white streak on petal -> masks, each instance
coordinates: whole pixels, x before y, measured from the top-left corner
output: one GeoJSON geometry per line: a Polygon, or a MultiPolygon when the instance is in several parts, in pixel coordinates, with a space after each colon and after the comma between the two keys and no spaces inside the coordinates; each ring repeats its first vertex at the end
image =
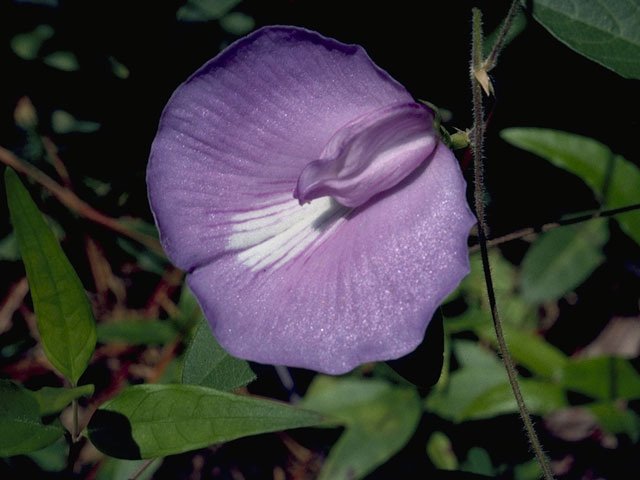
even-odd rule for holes
{"type": "Polygon", "coordinates": [[[323,197],[301,206],[294,198],[285,204],[281,204],[234,215],[231,219],[233,225],[227,246],[228,250],[241,250],[237,255],[238,262],[256,271],[269,267],[279,268],[301,253],[318,245],[341,222],[351,209],[342,206],[329,197],[323,197]]]}

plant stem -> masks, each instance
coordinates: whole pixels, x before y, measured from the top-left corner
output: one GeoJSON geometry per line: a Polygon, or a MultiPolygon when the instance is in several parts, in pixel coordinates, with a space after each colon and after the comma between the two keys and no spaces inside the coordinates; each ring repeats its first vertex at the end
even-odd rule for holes
{"type": "Polygon", "coordinates": [[[144,471],[147,468],[157,459],[155,458],[151,458],[146,461],[134,474],[130,476],[128,480],[134,480],[138,478],[144,471]]]}
{"type": "Polygon", "coordinates": [[[136,241],[149,248],[159,254],[164,255],[163,249],[158,241],[152,237],[139,232],[128,227],[121,222],[98,211],[81,199],[69,189],[64,187],[59,184],[46,174],[36,167],[29,163],[20,159],[8,150],[4,148],[0,147],[0,162],[11,167],[17,171],[28,176],[51,192],[61,203],[81,216],[89,220],[136,241]]]}
{"type": "Polygon", "coordinates": [[[484,120],[484,111],[481,86],[476,79],[475,72],[482,68],[482,36],[481,13],[479,9],[473,8],[472,55],[470,69],[470,78],[472,85],[473,111],[473,123],[471,143],[473,156],[474,170],[474,200],[478,222],[478,228],[480,247],[487,292],[493,322],[498,342],[499,351],[506,369],[509,381],[521,415],[529,440],[534,451],[546,480],[552,480],[553,476],[548,461],[537,436],[530,416],[525,404],[518,382],[514,364],[507,347],[499,315],[492,278],[488,254],[486,227],[484,209],[483,164],[484,120]]]}
{"type": "Polygon", "coordinates": [[[78,441],[79,437],[79,420],[78,403],[77,399],[72,400],[73,419],[72,436],[72,440],[74,443],[78,441]]]}
{"type": "MultiPolygon", "coordinates": [[[[622,207],[606,210],[597,211],[591,214],[587,214],[559,220],[555,222],[547,223],[539,226],[526,228],[498,237],[487,240],[487,246],[495,246],[526,237],[530,235],[549,231],[559,227],[571,225],[580,223],[599,218],[605,218],[610,217],[627,212],[640,209],[640,202],[622,207]]],[[[480,250],[480,244],[469,247],[469,252],[474,252],[480,250]]]]}
{"type": "Polygon", "coordinates": [[[486,72],[491,71],[497,64],[497,58],[503,47],[508,34],[513,24],[513,22],[519,10],[520,4],[520,0],[513,0],[494,45],[486,60],[484,61],[482,65],[486,72]]]}

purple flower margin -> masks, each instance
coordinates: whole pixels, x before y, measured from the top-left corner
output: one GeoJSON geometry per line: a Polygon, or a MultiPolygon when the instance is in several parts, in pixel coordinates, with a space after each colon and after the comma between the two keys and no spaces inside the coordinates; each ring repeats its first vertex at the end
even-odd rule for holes
{"type": "Polygon", "coordinates": [[[174,264],[188,272],[187,280],[222,346],[235,356],[259,362],[307,368],[332,374],[344,373],[362,363],[397,358],[410,352],[420,343],[435,309],[469,271],[466,237],[475,220],[466,203],[464,181],[453,153],[437,139],[431,110],[415,102],[405,88],[374,64],[361,47],[342,43],[298,27],[265,27],[238,41],[203,66],[178,88],[165,107],[152,148],[147,174],[149,198],[165,251],[174,264]]]}

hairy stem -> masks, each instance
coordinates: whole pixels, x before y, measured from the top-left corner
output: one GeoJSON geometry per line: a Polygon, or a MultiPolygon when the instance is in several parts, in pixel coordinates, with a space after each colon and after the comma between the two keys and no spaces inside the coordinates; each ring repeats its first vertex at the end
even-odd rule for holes
{"type": "Polygon", "coordinates": [[[505,43],[508,34],[513,24],[513,22],[520,8],[520,0],[513,0],[504,22],[493,47],[486,60],[484,61],[483,66],[486,72],[491,71],[497,64],[497,58],[505,43]]]}
{"type": "Polygon", "coordinates": [[[472,55],[470,70],[470,78],[472,86],[473,110],[473,123],[471,143],[474,167],[474,200],[478,222],[478,229],[480,248],[488,298],[493,322],[498,342],[499,351],[506,369],[509,381],[521,415],[527,435],[546,480],[553,480],[550,466],[536,433],[529,413],[527,409],[520,389],[514,364],[507,347],[500,319],[491,272],[488,253],[486,228],[484,208],[483,162],[484,126],[484,111],[481,86],[477,80],[475,73],[482,68],[482,36],[481,13],[479,9],[473,8],[472,55]]]}
{"type": "MultiPolygon", "coordinates": [[[[505,235],[487,240],[487,246],[495,246],[519,239],[538,233],[546,232],[561,227],[585,222],[594,219],[611,217],[623,213],[640,209],[640,202],[622,207],[606,210],[597,211],[593,213],[581,215],[556,221],[533,227],[524,228],[505,235]]],[[[480,244],[470,246],[469,252],[474,252],[480,250],[480,244]]]]}

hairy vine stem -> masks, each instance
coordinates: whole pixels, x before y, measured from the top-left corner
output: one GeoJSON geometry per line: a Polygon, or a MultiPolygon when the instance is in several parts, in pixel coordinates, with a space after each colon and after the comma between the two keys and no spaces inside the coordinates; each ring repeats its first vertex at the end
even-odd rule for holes
{"type": "MultiPolygon", "coordinates": [[[[546,232],[564,226],[574,225],[599,218],[605,218],[636,210],[640,210],[640,202],[626,206],[605,210],[600,210],[590,214],[585,214],[559,220],[555,222],[546,223],[538,226],[525,228],[497,237],[488,239],[486,244],[490,247],[500,245],[508,242],[526,237],[534,234],[546,232]]],[[[480,250],[480,245],[476,244],[469,247],[469,252],[474,252],[480,250]]]]}
{"type": "MultiPolygon", "coordinates": [[[[470,76],[472,87],[473,111],[473,126],[471,134],[471,144],[474,167],[474,200],[478,223],[478,231],[480,248],[488,298],[500,354],[506,369],[509,381],[521,415],[527,435],[546,480],[553,480],[551,468],[536,433],[520,389],[514,364],[507,347],[497,305],[489,261],[487,241],[487,230],[484,211],[483,153],[484,135],[484,110],[482,94],[482,87],[480,83],[478,73],[484,71],[485,75],[487,70],[482,58],[482,46],[483,40],[481,11],[474,7],[473,12],[472,37],[472,46],[470,70],[470,76]]],[[[509,28],[516,13],[518,0],[514,0],[507,19],[503,24],[503,29],[497,38],[504,39],[509,28]]],[[[497,53],[492,52],[490,57],[497,58],[497,53]]]]}

